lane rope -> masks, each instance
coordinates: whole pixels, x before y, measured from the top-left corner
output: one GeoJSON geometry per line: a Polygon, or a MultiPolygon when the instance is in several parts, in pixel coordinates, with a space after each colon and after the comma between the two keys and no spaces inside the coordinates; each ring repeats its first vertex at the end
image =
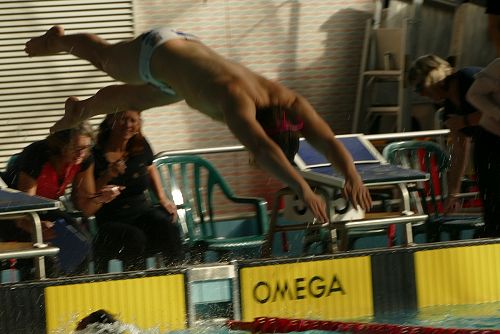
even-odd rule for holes
{"type": "Polygon", "coordinates": [[[492,329],[472,329],[450,328],[442,328],[419,326],[371,323],[345,322],[281,318],[271,317],[259,317],[250,322],[233,320],[227,321],[228,329],[250,331],[253,333],[280,333],[299,332],[311,330],[318,330],[355,333],[358,334],[500,334],[500,330],[492,329]]]}

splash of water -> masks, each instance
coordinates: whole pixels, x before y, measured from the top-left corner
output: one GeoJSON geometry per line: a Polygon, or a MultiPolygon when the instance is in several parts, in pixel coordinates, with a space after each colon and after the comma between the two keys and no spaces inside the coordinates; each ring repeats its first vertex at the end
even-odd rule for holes
{"type": "Polygon", "coordinates": [[[117,322],[104,324],[100,323],[89,324],[86,328],[82,330],[74,331],[74,334],[160,334],[159,329],[154,329],[142,330],[131,324],[122,323],[118,321],[117,322]]]}

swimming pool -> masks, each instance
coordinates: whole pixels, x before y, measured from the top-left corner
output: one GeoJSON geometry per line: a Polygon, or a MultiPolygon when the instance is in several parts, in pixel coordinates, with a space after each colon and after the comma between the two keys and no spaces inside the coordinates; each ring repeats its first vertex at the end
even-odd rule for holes
{"type": "MultiPolygon", "coordinates": [[[[105,309],[118,316],[120,320],[144,329],[150,329],[150,333],[164,333],[175,331],[201,332],[209,329],[208,323],[233,319],[251,323],[256,318],[264,316],[277,318],[326,320],[387,323],[418,326],[499,328],[500,308],[500,241],[490,240],[419,246],[395,249],[384,249],[295,258],[240,260],[229,263],[200,265],[37,281],[0,285],[0,300],[10,307],[0,307],[0,333],[70,333],[81,318],[98,309],[105,309]]],[[[224,331],[229,329],[216,327],[224,331]]]]}
{"type": "Polygon", "coordinates": [[[462,328],[500,329],[500,302],[487,303],[471,305],[435,306],[422,308],[415,314],[408,314],[408,313],[389,315],[384,317],[353,319],[360,322],[369,321],[367,322],[375,321],[381,323],[385,323],[431,327],[462,328]]]}
{"type": "MultiPolygon", "coordinates": [[[[432,307],[428,307],[421,310],[416,314],[402,313],[376,319],[372,318],[362,318],[352,319],[352,322],[373,324],[373,323],[409,326],[400,332],[380,327],[379,331],[384,333],[422,333],[433,332],[427,328],[432,327],[443,329],[449,328],[495,330],[490,333],[500,332],[500,302],[473,305],[445,306],[432,307]],[[426,326],[427,332],[421,329],[426,326]],[[421,328],[420,332],[415,329],[421,328]]],[[[166,333],[173,334],[232,334],[245,333],[248,331],[240,330],[232,330],[222,324],[217,325],[212,322],[205,322],[187,330],[162,331],[158,328],[140,329],[134,325],[128,324],[122,325],[122,329],[126,329],[131,334],[162,334],[166,333]]],[[[344,331],[305,330],[301,331],[307,334],[326,333],[347,333],[344,331]]],[[[296,332],[290,331],[285,327],[291,328],[289,323],[280,327],[285,329],[284,332],[296,332]]],[[[483,331],[464,331],[458,333],[486,333],[483,331]]],[[[366,329],[352,332],[370,333],[366,329]]],[[[57,334],[66,333],[63,331],[58,331],[57,334]]],[[[98,330],[90,333],[98,333],[98,330]]],[[[441,333],[437,330],[436,334],[441,333]]],[[[346,324],[350,322],[343,322],[346,324]]]]}
{"type": "MultiPolygon", "coordinates": [[[[456,332],[457,333],[500,333],[500,302],[473,305],[446,306],[428,307],[420,310],[417,314],[403,313],[377,318],[360,318],[343,322],[339,325],[330,320],[329,325],[335,324],[343,329],[336,331],[328,331],[316,329],[302,330],[297,327],[309,328],[317,327],[321,321],[304,321],[293,319],[264,318],[244,323],[246,325],[259,324],[252,329],[258,329],[263,332],[303,332],[308,334],[321,333],[358,333],[370,333],[375,332],[380,333],[456,333],[447,329],[464,329],[456,332]],[[349,325],[356,330],[346,331],[349,325]],[[363,326],[362,323],[370,324],[374,327],[363,326]],[[386,326],[377,326],[373,324],[390,324],[386,326]],[[477,331],[467,331],[466,329],[477,329],[477,331]],[[392,325],[399,325],[402,327],[396,327],[392,325]],[[434,331],[430,327],[436,328],[434,331]]],[[[140,329],[132,324],[98,325],[93,330],[85,331],[85,333],[101,333],[106,328],[121,334],[120,330],[125,330],[130,334],[161,334],[165,333],[174,334],[229,334],[246,333],[248,330],[234,330],[223,324],[208,321],[198,324],[190,329],[170,331],[162,331],[158,328],[140,329]]],[[[55,333],[65,333],[65,329],[61,329],[55,333]]],[[[327,327],[325,321],[322,328],[327,327]]]]}

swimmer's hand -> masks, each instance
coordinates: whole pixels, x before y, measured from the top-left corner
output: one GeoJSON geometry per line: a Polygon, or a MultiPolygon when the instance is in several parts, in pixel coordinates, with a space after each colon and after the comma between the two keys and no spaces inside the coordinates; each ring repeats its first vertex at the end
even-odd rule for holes
{"type": "Polygon", "coordinates": [[[319,220],[319,222],[324,223],[329,223],[329,217],[326,211],[326,204],[321,196],[318,195],[311,190],[308,191],[304,192],[303,196],[303,200],[306,205],[309,209],[313,215],[315,219],[319,220]]]}
{"type": "Polygon", "coordinates": [[[360,207],[368,212],[372,206],[372,200],[369,191],[363,183],[360,176],[357,173],[351,176],[346,176],[343,191],[343,196],[347,199],[352,203],[354,208],[360,207]]]}
{"type": "Polygon", "coordinates": [[[107,185],[100,189],[101,190],[90,196],[90,199],[93,199],[100,204],[108,203],[115,199],[116,197],[120,195],[122,190],[123,191],[126,187],[125,186],[111,185],[107,185]]]}

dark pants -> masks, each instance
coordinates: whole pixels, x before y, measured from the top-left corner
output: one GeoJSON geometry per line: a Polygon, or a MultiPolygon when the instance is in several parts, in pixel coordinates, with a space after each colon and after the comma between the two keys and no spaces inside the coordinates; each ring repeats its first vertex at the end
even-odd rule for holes
{"type": "Polygon", "coordinates": [[[474,137],[474,161],[476,172],[478,179],[478,184],[482,198],[484,207],[484,218],[485,226],[483,230],[478,233],[477,237],[500,237],[500,148],[500,137],[493,134],[483,129],[479,129],[477,133],[474,137]]]}
{"type": "Polygon", "coordinates": [[[145,268],[145,258],[161,253],[166,264],[175,264],[181,262],[184,256],[179,225],[172,222],[172,215],[160,207],[154,207],[146,203],[135,203],[124,209],[116,210],[103,214],[97,214],[98,233],[94,245],[94,256],[96,264],[96,271],[100,273],[107,271],[107,264],[110,259],[118,259],[123,261],[124,270],[140,270],[145,268]]]}

